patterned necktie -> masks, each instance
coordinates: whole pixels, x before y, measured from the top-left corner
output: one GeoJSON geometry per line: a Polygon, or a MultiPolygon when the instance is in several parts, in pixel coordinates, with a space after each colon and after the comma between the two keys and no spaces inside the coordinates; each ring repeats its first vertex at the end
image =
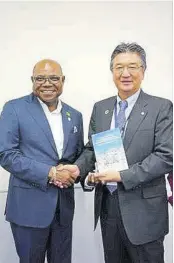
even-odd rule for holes
{"type": "Polygon", "coordinates": [[[120,128],[121,136],[123,136],[123,132],[126,122],[126,120],[125,111],[128,106],[128,102],[125,100],[119,102],[120,109],[118,114],[117,117],[115,115],[115,125],[116,129],[118,126],[119,130],[120,128]]]}
{"type": "MultiPolygon", "coordinates": [[[[125,100],[119,102],[120,109],[117,116],[116,116],[115,117],[115,127],[120,129],[121,135],[123,138],[125,123],[126,125],[126,120],[125,111],[128,106],[128,102],[125,100]]],[[[117,189],[117,185],[107,185],[107,187],[111,194],[117,189]]],[[[115,112],[115,116],[116,114],[115,112]]]]}

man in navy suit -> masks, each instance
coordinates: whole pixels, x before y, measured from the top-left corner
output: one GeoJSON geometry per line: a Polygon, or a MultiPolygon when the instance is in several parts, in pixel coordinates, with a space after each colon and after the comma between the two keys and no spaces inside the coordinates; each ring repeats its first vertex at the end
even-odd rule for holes
{"type": "Polygon", "coordinates": [[[17,252],[20,259],[20,263],[44,263],[46,254],[49,263],[71,263],[72,236],[72,223],[74,212],[74,193],[73,184],[78,182],[79,173],[71,173],[65,170],[59,170],[60,165],[74,163],[81,153],[84,145],[83,138],[83,125],[81,113],[61,101],[59,97],[62,93],[65,78],[62,72],[61,66],[55,61],[48,59],[37,62],[33,70],[32,83],[33,81],[33,93],[27,96],[9,101],[4,106],[0,120],[0,163],[2,167],[10,173],[9,187],[5,212],[6,214],[6,220],[10,222],[17,252]],[[60,188],[62,184],[64,188],[60,188]]]}

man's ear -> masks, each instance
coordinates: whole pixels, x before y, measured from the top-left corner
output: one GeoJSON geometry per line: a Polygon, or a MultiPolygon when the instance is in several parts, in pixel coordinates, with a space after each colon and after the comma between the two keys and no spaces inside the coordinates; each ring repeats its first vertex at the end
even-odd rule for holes
{"type": "Polygon", "coordinates": [[[62,82],[64,83],[65,80],[65,76],[62,76],[62,82]]]}
{"type": "Polygon", "coordinates": [[[32,84],[34,81],[34,79],[32,75],[31,78],[32,84]]]}

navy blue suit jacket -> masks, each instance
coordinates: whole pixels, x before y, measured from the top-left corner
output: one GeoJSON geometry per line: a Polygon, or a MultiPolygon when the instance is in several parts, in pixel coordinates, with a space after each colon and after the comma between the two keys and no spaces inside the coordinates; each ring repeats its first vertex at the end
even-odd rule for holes
{"type": "Polygon", "coordinates": [[[84,146],[83,137],[83,123],[81,113],[64,103],[62,103],[62,114],[64,137],[64,144],[62,158],[59,159],[52,133],[48,122],[42,107],[37,99],[33,94],[7,102],[3,109],[0,120],[0,165],[10,173],[9,187],[8,191],[6,207],[6,220],[24,226],[44,228],[50,224],[54,216],[57,203],[60,214],[60,222],[65,225],[72,223],[74,211],[74,191],[73,187],[65,189],[61,189],[49,184],[48,183],[48,174],[51,167],[63,163],[74,163],[80,154],[84,146]]]}

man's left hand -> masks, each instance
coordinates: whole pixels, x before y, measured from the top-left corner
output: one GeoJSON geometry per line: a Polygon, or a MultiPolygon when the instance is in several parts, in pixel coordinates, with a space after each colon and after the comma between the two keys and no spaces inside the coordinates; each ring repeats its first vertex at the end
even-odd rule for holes
{"type": "Polygon", "coordinates": [[[103,183],[114,182],[121,182],[121,179],[120,172],[118,172],[111,170],[109,170],[104,172],[98,173],[97,174],[96,172],[95,177],[103,183]]]}

